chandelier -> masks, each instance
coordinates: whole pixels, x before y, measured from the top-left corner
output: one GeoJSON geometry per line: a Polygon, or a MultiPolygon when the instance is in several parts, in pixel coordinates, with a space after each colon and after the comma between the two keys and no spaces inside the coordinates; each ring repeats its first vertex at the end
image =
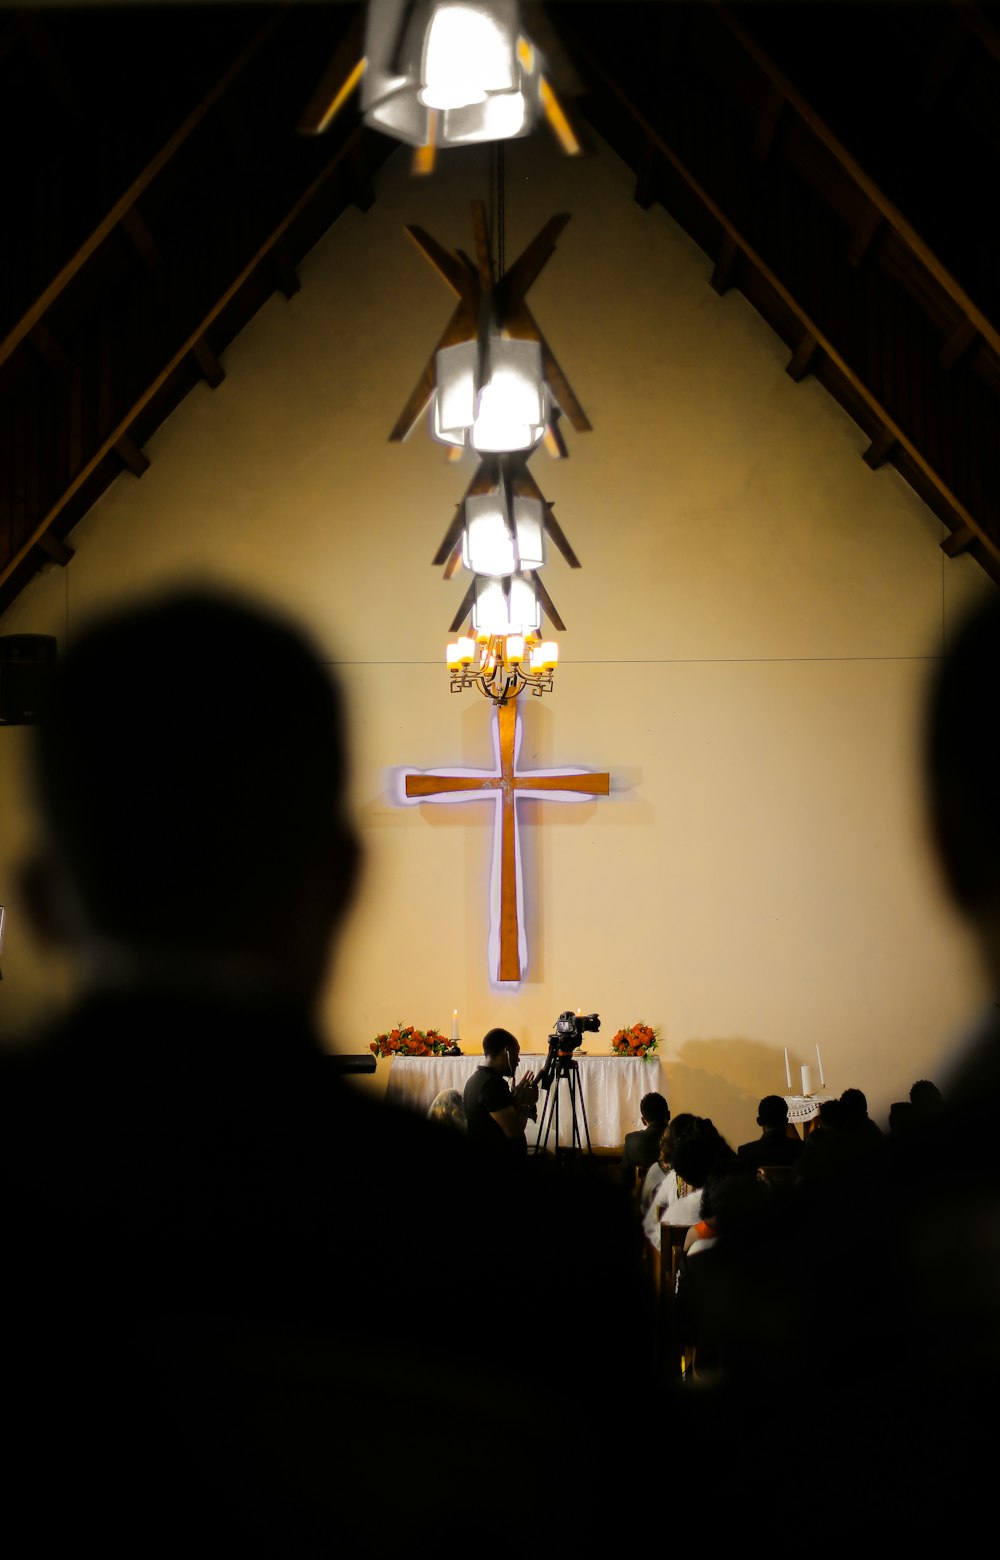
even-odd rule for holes
{"type": "Polygon", "coordinates": [[[558,665],[558,646],[554,640],[542,640],[536,632],[494,634],[482,629],[475,637],[463,636],[447,646],[446,660],[450,678],[450,691],[456,693],[468,688],[477,688],[499,706],[507,703],[527,688],[536,697],[553,690],[553,673],[558,665]]]}

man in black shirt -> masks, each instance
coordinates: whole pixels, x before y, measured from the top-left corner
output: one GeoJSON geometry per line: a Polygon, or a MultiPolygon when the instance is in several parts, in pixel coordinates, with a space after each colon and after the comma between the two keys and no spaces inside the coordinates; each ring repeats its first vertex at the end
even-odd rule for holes
{"type": "Polygon", "coordinates": [[[762,1166],[778,1165],[785,1166],[794,1164],[802,1153],[803,1145],[800,1139],[788,1135],[788,1107],[783,1097],[769,1094],[760,1100],[756,1123],[763,1129],[760,1137],[738,1147],[737,1151],[741,1167],[755,1171],[762,1166]]]}
{"type": "Polygon", "coordinates": [[[520,1053],[519,1041],[503,1028],[493,1028],[483,1038],[484,1061],[465,1085],[464,1098],[467,1121],[467,1136],[470,1141],[522,1153],[526,1152],[525,1126],[528,1119],[534,1119],[538,1092],[533,1073],[529,1071],[512,1091],[506,1080],[515,1076],[520,1053]]]}
{"type": "Polygon", "coordinates": [[[623,1184],[628,1188],[632,1187],[637,1167],[644,1171],[658,1160],[661,1137],[671,1121],[668,1102],[663,1095],[657,1092],[651,1092],[643,1096],[640,1102],[640,1112],[643,1123],[643,1130],[626,1133],[623,1144],[622,1173],[623,1184]]]}

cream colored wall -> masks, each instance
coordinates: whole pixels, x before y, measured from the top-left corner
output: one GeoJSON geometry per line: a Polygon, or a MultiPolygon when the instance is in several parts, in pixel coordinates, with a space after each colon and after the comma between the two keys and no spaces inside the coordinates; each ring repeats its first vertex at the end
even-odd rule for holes
{"type": "MultiPolygon", "coordinates": [[[[575,574],[555,555],[545,579],[568,624],[556,693],[527,707],[523,767],[576,763],[612,771],[612,797],[571,808],[527,802],[521,812],[531,969],[518,989],[490,990],[485,955],[491,804],[400,810],[390,798],[395,767],[490,763],[489,707],[479,695],[450,696],[440,650],[464,586],[428,566],[469,473],[446,463],[421,429],[401,448],[385,437],[451,309],[449,294],[401,231],[417,221],[450,247],[471,247],[467,203],[488,191],[485,153],[449,154],[432,180],[413,181],[401,153],[382,170],[370,213],[347,212],[301,266],[301,294],[272,299],[225,354],[226,382],[215,392],[200,386],[147,445],[152,467],[140,482],[124,474],[73,532],[74,562],[41,575],[0,621],[0,632],[53,631],[64,641],[96,610],[179,576],[229,580],[291,608],[340,667],[351,696],[355,758],[353,799],[368,858],[364,884],[323,1009],[332,1043],[352,1051],[398,1020],[445,1027],[458,1006],[469,1049],[488,1025],[504,1023],[536,1050],[563,1007],[602,1013],[601,1050],[617,1026],[641,1018],[661,1027],[673,1108],[709,1113],[735,1142],[751,1137],[758,1095],[784,1087],[783,1046],[797,1068],[820,1043],[829,1087],[862,1086],[879,1115],[921,1075],[937,1076],[984,993],[964,936],[941,897],[923,839],[917,780],[919,713],[926,676],[965,600],[988,586],[974,564],[941,555],[941,526],[890,468],[873,473],[860,460],[865,438],[816,382],[791,383],[783,347],[737,292],[719,299],[708,284],[711,264],[662,212],[634,205],[631,176],[610,152],[570,163],[540,137],[507,148],[508,261],[556,209],[573,217],[529,301],[595,427],[586,437],[568,432],[570,461],[532,463],[585,567],[575,574]]],[[[11,908],[0,1023],[8,1033],[65,997],[68,981],[29,945],[11,871],[31,824],[15,778],[28,733],[0,731],[0,892],[11,908]]],[[[280,740],[280,725],[262,722],[261,743],[280,740]]]]}

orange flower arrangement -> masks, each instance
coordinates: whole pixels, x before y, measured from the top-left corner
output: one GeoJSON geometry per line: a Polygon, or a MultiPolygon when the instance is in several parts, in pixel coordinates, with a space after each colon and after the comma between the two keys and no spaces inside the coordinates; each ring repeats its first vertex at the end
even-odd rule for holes
{"type": "Polygon", "coordinates": [[[399,1025],[386,1033],[377,1035],[370,1044],[370,1048],[376,1056],[390,1057],[398,1055],[420,1057],[445,1054],[453,1050],[455,1043],[434,1028],[422,1031],[408,1025],[399,1025]]]}
{"type": "Polygon", "coordinates": [[[654,1029],[641,1020],[626,1028],[619,1029],[612,1039],[611,1043],[612,1053],[621,1056],[637,1056],[650,1061],[658,1045],[658,1035],[654,1029]]]}

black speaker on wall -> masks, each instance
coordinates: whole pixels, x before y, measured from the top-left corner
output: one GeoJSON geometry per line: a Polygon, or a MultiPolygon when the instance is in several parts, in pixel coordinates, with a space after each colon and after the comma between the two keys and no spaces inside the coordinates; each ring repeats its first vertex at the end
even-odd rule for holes
{"type": "Polygon", "coordinates": [[[41,716],[56,667],[57,655],[57,642],[54,636],[26,634],[0,635],[0,725],[36,724],[41,716]]]}

